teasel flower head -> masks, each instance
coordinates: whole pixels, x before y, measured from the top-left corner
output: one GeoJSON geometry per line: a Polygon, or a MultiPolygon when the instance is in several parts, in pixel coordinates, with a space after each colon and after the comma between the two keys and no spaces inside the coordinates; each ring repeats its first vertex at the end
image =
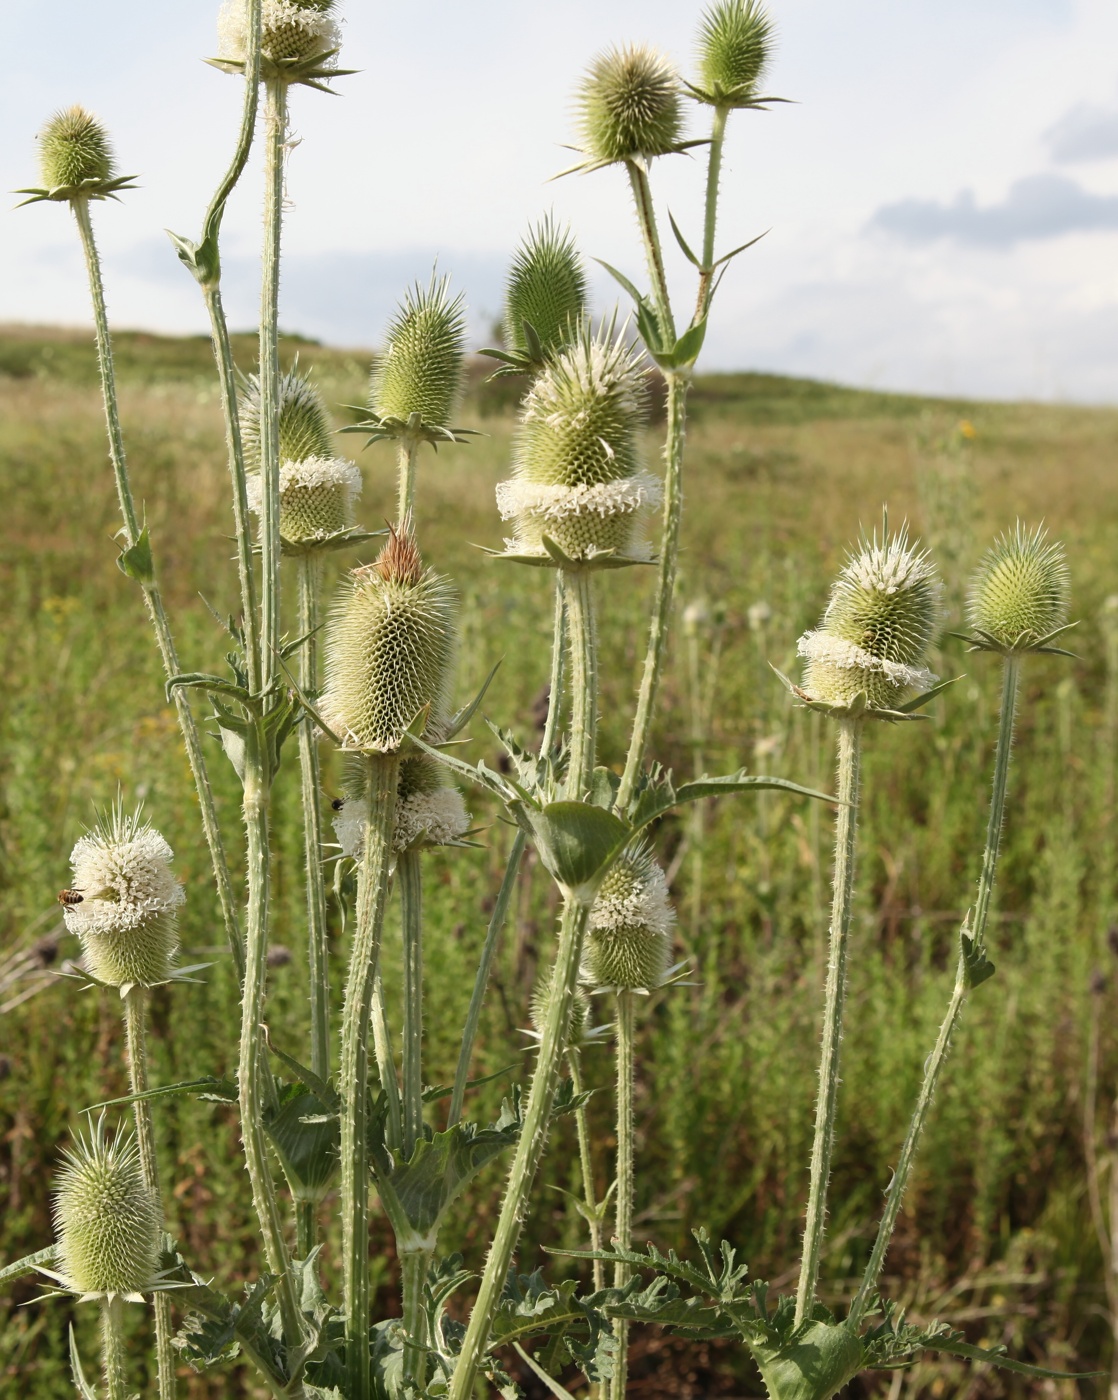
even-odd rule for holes
{"type": "Polygon", "coordinates": [[[509,555],[531,563],[552,563],[545,539],[570,560],[580,564],[644,562],[652,556],[643,534],[649,511],[660,502],[661,482],[641,466],[639,439],[645,411],[644,379],[637,352],[612,335],[612,328],[595,337],[585,325],[574,344],[544,367],[523,403],[515,448],[513,477],[497,487],[497,503],[503,519],[515,521],[516,536],[506,541],[509,555]]]}
{"type": "Polygon", "coordinates": [[[178,945],[177,912],[186,895],[171,871],[172,851],[162,835],[141,818],[140,812],[126,816],[119,800],[94,828],[78,840],[71,855],[73,893],[81,896],[80,902],[65,904],[63,913],[68,932],[79,936],[87,969],[100,982],[126,990],[133,985],[150,987],[168,981],[173,975],[172,959],[178,945]]]}
{"type": "MultiPolygon", "coordinates": [[[[424,752],[414,752],[402,757],[398,781],[393,848],[397,854],[417,846],[459,845],[468,831],[471,819],[460,791],[445,779],[443,766],[424,752]]],[[[333,819],[334,830],[343,855],[357,862],[364,853],[365,822],[363,801],[364,779],[360,767],[354,764],[344,783],[345,796],[333,819]]],[[[437,741],[438,735],[432,735],[428,725],[428,738],[437,741]]]]}
{"type": "MultiPolygon", "coordinates": [[[[317,80],[337,75],[336,54],[341,44],[340,30],[335,16],[336,0],[262,0],[261,67],[264,78],[278,79],[318,86],[317,80]]],[[[242,71],[247,57],[249,9],[248,0],[226,0],[218,17],[219,54],[213,64],[228,71],[242,71]]]]}
{"type": "Polygon", "coordinates": [[[455,439],[456,431],[451,425],[461,397],[466,328],[463,297],[451,295],[449,278],[432,278],[426,289],[418,284],[408,291],[389,327],[385,348],[375,363],[370,386],[369,404],[372,416],[368,426],[374,429],[373,437],[411,438],[435,442],[455,439]]]}
{"type": "Polygon", "coordinates": [[[1069,603],[1070,579],[1063,543],[1049,540],[1043,526],[1030,532],[1019,521],[1013,531],[998,538],[982,559],[970,583],[966,618],[976,634],[971,645],[1008,654],[1061,649],[1046,645],[1066,627],[1069,603]]]}
{"type": "Polygon", "coordinates": [[[85,1137],[79,1134],[67,1153],[54,1190],[53,1212],[62,1263],[59,1274],[47,1274],[66,1288],[85,1297],[118,1296],[137,1301],[157,1283],[157,1269],[162,1230],[160,1205],[153,1191],[144,1183],[137,1144],[131,1134],[121,1134],[107,1141],[103,1114],[85,1137]]]}
{"type": "Polygon", "coordinates": [[[925,665],[925,657],[936,631],[940,610],[941,584],[927,552],[909,543],[906,526],[890,537],[886,524],[881,535],[863,539],[838,576],[819,627],[799,638],[798,652],[807,662],[800,697],[840,714],[861,708],[895,718],[909,690],[927,691],[937,679],[925,665]]]}
{"type": "Polygon", "coordinates": [[[43,185],[16,191],[31,196],[23,203],[31,203],[43,200],[103,199],[115,196],[118,191],[133,187],[131,176],[117,177],[115,158],[107,129],[94,115],[80,105],[73,105],[54,114],[38,134],[40,172],[43,185]]]}
{"type": "Polygon", "coordinates": [[[771,56],[773,33],[772,21],[758,0],[719,0],[703,14],[698,40],[699,79],[695,85],[688,85],[688,91],[700,101],[725,108],[747,107],[756,104],[759,83],[771,56]]]}
{"type": "MultiPolygon", "coordinates": [[[[529,1000],[529,1013],[532,1038],[541,1037],[551,1004],[554,968],[548,964],[538,975],[529,1000]]],[[[590,1007],[589,1000],[582,988],[576,988],[573,998],[567,1044],[572,1047],[578,1047],[587,1037],[590,1026],[590,1007]]]]}
{"type": "Polygon", "coordinates": [[[622,990],[653,989],[661,984],[668,968],[675,917],[668,895],[666,877],[647,846],[642,844],[623,854],[605,875],[591,909],[582,970],[583,981],[594,988],[607,987],[622,990]]]}
{"type": "Polygon", "coordinates": [[[457,597],[449,580],[424,566],[406,521],[400,532],[393,532],[374,564],[356,569],[344,580],[326,628],[324,655],[325,689],[321,704],[322,717],[346,748],[368,753],[398,752],[414,720],[426,711],[429,725],[436,726],[447,711],[457,636],[457,597]]]}
{"type": "Polygon", "coordinates": [[[506,348],[536,365],[569,347],[577,338],[586,314],[588,294],[585,270],[569,230],[559,230],[550,214],[530,231],[514,255],[506,286],[503,323],[506,348]]]}
{"type": "MultiPolygon", "coordinates": [[[[332,436],[327,412],[319,390],[296,367],[280,378],[279,410],[280,500],[279,533],[288,546],[307,547],[355,528],[354,503],[361,490],[361,475],[354,462],[332,455],[332,436]]],[[[259,377],[250,376],[241,406],[242,430],[246,461],[258,469],[261,458],[261,394],[259,377]]],[[[257,469],[249,475],[246,482],[250,509],[259,515],[262,510],[262,480],[257,469]]]]}
{"type": "Polygon", "coordinates": [[[580,147],[594,166],[634,160],[641,161],[681,149],[682,117],[679,80],[673,66],[665,57],[650,47],[632,45],[608,50],[595,58],[577,93],[580,147]]]}

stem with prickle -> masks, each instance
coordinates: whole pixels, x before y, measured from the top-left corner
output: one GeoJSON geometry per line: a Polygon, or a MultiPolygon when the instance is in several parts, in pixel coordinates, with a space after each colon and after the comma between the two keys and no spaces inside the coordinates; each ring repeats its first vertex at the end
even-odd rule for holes
{"type": "MultiPolygon", "coordinates": [[[[634,994],[628,990],[619,990],[616,995],[617,1023],[617,1100],[617,1177],[615,1243],[618,1250],[628,1251],[631,1245],[634,1185],[633,1101],[634,1063],[634,994]]],[[[624,1400],[627,1388],[629,1323],[624,1318],[614,1321],[614,1333],[617,1343],[614,1372],[610,1385],[610,1400],[624,1400]]],[[[631,1265],[619,1261],[614,1268],[614,1288],[623,1288],[631,1276],[631,1265]]]]}
{"type": "Polygon", "coordinates": [[[406,435],[399,440],[398,453],[398,496],[397,519],[398,527],[402,528],[406,522],[414,518],[416,479],[416,466],[421,439],[410,435],[406,435]]]}
{"type": "Polygon", "coordinates": [[[394,1153],[401,1153],[403,1145],[403,1113],[392,1047],[392,1037],[387,1017],[381,973],[379,963],[374,976],[371,1009],[371,1019],[378,1078],[386,1099],[386,1109],[384,1129],[386,1147],[394,1153]]]}
{"type": "Polygon", "coordinates": [[[403,956],[403,1054],[402,1061],[403,1099],[404,1159],[410,1160],[416,1144],[423,1136],[422,1062],[423,1006],[422,883],[421,855],[417,848],[402,852],[398,859],[397,872],[401,895],[403,956]]]}
{"type": "Polygon", "coordinates": [[[431,1256],[430,1252],[421,1250],[401,1251],[400,1262],[401,1266],[403,1307],[402,1321],[406,1336],[403,1361],[403,1376],[417,1385],[421,1393],[426,1383],[427,1363],[426,1347],[428,1342],[425,1288],[431,1256]]]}
{"type": "Polygon", "coordinates": [[[698,325],[708,313],[713,289],[715,237],[721,168],[726,126],[730,108],[723,106],[715,106],[708,155],[708,167],[705,204],[704,235],[699,284],[693,323],[698,325]]]}
{"type": "Polygon", "coordinates": [[[596,753],[598,687],[596,622],[594,605],[592,571],[585,569],[562,570],[571,657],[571,685],[570,757],[567,778],[567,799],[574,801],[584,800],[592,785],[596,753]]]}
{"type": "Polygon", "coordinates": [[[826,1215],[826,1199],[834,1137],[847,958],[854,875],[862,718],[839,719],[836,843],[830,937],[819,1081],[808,1201],[795,1318],[796,1326],[813,1315],[826,1215]]]}
{"type": "Polygon", "coordinates": [[[369,1400],[370,1386],[368,1238],[370,1173],[368,1137],[368,1046],[373,985],[377,969],[390,874],[400,756],[394,753],[366,758],[364,849],[359,868],[356,920],[343,1013],[340,1086],[343,1103],[341,1126],[343,1261],[346,1355],[349,1400],[369,1400]]]}
{"type": "MultiPolygon", "coordinates": [[[[602,1230],[595,1190],[593,1160],[587,1109],[584,1103],[575,1112],[584,1201],[587,1213],[592,1253],[599,1253],[602,1248],[602,1230]]],[[[567,1054],[573,1093],[578,1098],[584,1092],[579,1048],[572,1044],[568,1049],[567,1054]]],[[[604,1287],[604,1262],[596,1258],[593,1262],[593,1282],[595,1291],[599,1293],[604,1287]]]]}
{"type": "MultiPolygon", "coordinates": [[[[306,716],[299,725],[299,738],[308,916],[308,948],[310,975],[311,1028],[311,1068],[323,1080],[330,1078],[329,1023],[329,957],[326,900],[322,858],[321,782],[317,738],[314,722],[306,716]]],[[[318,682],[317,648],[319,563],[312,553],[304,553],[298,560],[298,635],[305,639],[300,652],[299,679],[303,693],[311,697],[317,696],[318,682]]]]}
{"type": "Polygon", "coordinates": [[[278,349],[278,305],[287,113],[287,83],[275,79],[266,83],[265,130],[265,185],[260,326],[259,337],[261,514],[260,539],[262,562],[262,686],[266,692],[276,681],[279,657],[280,625],[279,442],[280,371],[278,349]]]}
{"type": "Polygon", "coordinates": [[[123,1299],[118,1296],[101,1296],[101,1334],[102,1362],[108,1400],[127,1400],[126,1357],[123,1335],[123,1299]]]}

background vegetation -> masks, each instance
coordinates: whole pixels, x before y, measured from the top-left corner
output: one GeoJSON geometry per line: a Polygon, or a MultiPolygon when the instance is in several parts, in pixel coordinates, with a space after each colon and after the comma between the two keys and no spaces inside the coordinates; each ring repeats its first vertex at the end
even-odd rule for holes
{"type": "MultiPolygon", "coordinates": [[[[706,601],[678,632],[653,750],[678,771],[749,767],[827,785],[830,735],[814,716],[794,709],[767,664],[792,671],[796,637],[816,620],[844,548],[885,502],[936,547],[958,625],[962,579],[994,531],[1042,518],[1068,543],[1080,661],[1041,658],[1028,665],[992,945],[999,973],[968,1006],[887,1267],[887,1289],[918,1318],[949,1314],[982,1343],[1006,1341],[1022,1358],[1085,1370],[1109,1363],[1101,1259],[1086,1205],[1083,1092],[1092,1017],[1101,1016],[1103,1100],[1118,1086],[1115,937],[1115,647],[1108,681],[1104,599],[1118,588],[1118,410],[926,401],[754,374],[700,378],[692,399],[680,605],[706,601]],[[695,671],[714,680],[709,725],[696,705],[695,671]]],[[[187,892],[184,961],[214,961],[201,987],[158,990],[153,1000],[153,1081],[234,1072],[237,987],[228,965],[191,783],[137,589],[113,566],[116,514],[90,337],[10,327],[0,333],[0,588],[5,602],[0,654],[0,1195],[4,1260],[50,1242],[49,1188],[58,1151],[83,1106],[126,1090],[118,1007],[53,975],[73,955],[53,896],[69,880],[68,854],[85,821],[120,788],[169,836],[187,892]]],[[[757,1274],[788,1285],[807,1182],[829,861],[828,812],[772,794],[707,810],[702,831],[684,819],[665,821],[656,838],[672,875],[689,983],[657,995],[640,1027],[638,1237],[685,1249],[687,1219],[734,1240],[757,1274]]],[[[945,638],[937,670],[966,674],[924,726],[876,727],[867,742],[861,897],[855,935],[826,1284],[858,1273],[953,974],[955,932],[976,880],[996,709],[997,667],[945,638]]],[[[227,481],[208,341],[122,334],[116,338],[126,436],[185,666],[218,669],[222,637],[199,595],[220,614],[235,606],[227,481]]],[[[468,696],[502,657],[485,711],[528,735],[540,721],[551,616],[550,575],[491,562],[474,545],[500,546],[492,486],[507,473],[512,413],[478,368],[465,419],[488,436],[423,457],[418,498],[427,557],[458,580],[465,606],[458,695],[468,696]]],[[[223,1105],[176,1098],[161,1104],[156,1118],[173,1230],[195,1267],[230,1279],[255,1272],[248,1183],[237,1164],[235,1111],[223,1105]]],[[[431,855],[430,1064],[449,1079],[475,961],[511,834],[472,793],[485,849],[431,855]]],[[[545,879],[525,884],[503,946],[477,1058],[478,1075],[513,1067],[478,1095],[477,1117],[494,1107],[526,1055],[527,998],[555,922],[545,879]]],[[[277,903],[268,1018],[275,1040],[307,1058],[298,766],[290,762],[276,791],[277,903]]],[[[66,1325],[93,1323],[66,1299],[39,1306],[27,1280],[0,1297],[0,1379],[29,1400],[69,1396],[66,1325]]],[[[647,1330],[635,1338],[633,1396],[754,1396],[761,1390],[742,1355],[664,1340],[647,1330]]],[[[604,759],[618,761],[644,639],[641,570],[603,578],[604,759]]],[[[1041,1384],[929,1362],[896,1377],[856,1382],[851,1393],[914,1396],[1095,1395],[1094,1382],[1041,1384]]],[[[555,1135],[520,1253],[524,1270],[541,1263],[538,1238],[582,1244],[578,1219],[557,1189],[575,1184],[574,1132],[565,1124],[555,1135]]],[[[333,403],[363,398],[367,359],[286,337],[333,403]]],[[[478,1265],[500,1182],[497,1167],[462,1204],[446,1242],[478,1265]]],[[[393,508],[391,449],[366,451],[362,523],[376,529],[393,508]]],[[[237,832],[237,794],[215,744],[211,761],[227,831],[237,832]]],[[[184,1385],[191,1398],[245,1394],[225,1373],[184,1385]]],[[[590,1084],[611,1073],[605,1052],[587,1052],[590,1084]]],[[[602,1178],[611,1133],[606,1103],[598,1114],[602,1178]]],[[[478,722],[471,754],[498,761],[478,722]]],[[[243,336],[236,350],[250,369],[256,337],[243,336]]],[[[384,1280],[395,1266],[384,1227],[384,1280]]]]}

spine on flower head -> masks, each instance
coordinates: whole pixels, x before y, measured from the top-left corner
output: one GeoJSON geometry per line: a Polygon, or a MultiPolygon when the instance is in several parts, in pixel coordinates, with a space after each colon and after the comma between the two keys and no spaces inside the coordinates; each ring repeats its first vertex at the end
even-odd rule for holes
{"type": "Polygon", "coordinates": [[[771,55],[773,26],[762,5],[755,0],[720,0],[703,14],[698,40],[699,83],[693,92],[709,103],[730,107],[744,104],[756,97],[759,83],[771,55]]]}
{"type": "Polygon", "coordinates": [[[496,488],[501,517],[516,522],[516,537],[507,541],[509,552],[547,557],[543,537],[551,538],[572,560],[588,561],[603,553],[642,561],[650,557],[643,533],[649,510],[660,501],[661,483],[641,466],[639,439],[645,411],[644,379],[636,351],[605,335],[594,338],[585,326],[574,345],[543,368],[525,400],[515,446],[513,477],[496,488]]]}
{"type": "Polygon", "coordinates": [[[531,352],[525,327],[530,326],[545,357],[561,352],[576,340],[587,311],[587,287],[585,271],[570,231],[557,229],[550,215],[529,233],[514,255],[507,282],[503,322],[505,343],[508,348],[525,355],[531,352]]]}
{"type": "Polygon", "coordinates": [[[64,905],[64,917],[68,930],[79,937],[88,971],[102,982],[114,986],[154,986],[171,977],[173,956],[178,945],[177,912],[186,895],[170,869],[173,853],[162,835],[136,814],[127,817],[119,804],[73,847],[71,891],[67,895],[81,897],[64,905]]]}
{"type": "Polygon", "coordinates": [[[92,183],[100,184],[111,181],[115,172],[115,161],[107,130],[100,121],[79,104],[57,112],[47,123],[38,136],[42,184],[49,190],[60,188],[77,188],[92,183]]]}
{"type": "Polygon", "coordinates": [[[607,987],[619,990],[653,989],[662,982],[669,963],[675,917],[668,895],[666,878],[648,848],[642,845],[620,857],[605,876],[591,910],[582,970],[583,981],[594,987],[607,987]]]}
{"type": "Polygon", "coordinates": [[[155,1195],[144,1183],[137,1144],[131,1135],[120,1135],[107,1142],[103,1117],[93,1126],[87,1139],[79,1136],[72,1148],[64,1154],[64,1165],[55,1185],[53,1211],[66,1286],[82,1294],[135,1296],[150,1288],[156,1272],[161,1233],[161,1214],[155,1195]]]}
{"type": "Polygon", "coordinates": [[[462,392],[465,339],[464,303],[461,296],[450,296],[449,278],[433,279],[426,289],[418,285],[408,292],[390,325],[385,349],[375,364],[370,387],[370,407],[377,421],[403,429],[416,414],[422,429],[444,432],[450,428],[462,392]]]}
{"type": "Polygon", "coordinates": [[[981,638],[1005,653],[1024,652],[1035,648],[1066,625],[1069,604],[1070,578],[1063,543],[1048,540],[1043,526],[1030,532],[1018,521],[1014,531],[998,538],[980,563],[970,585],[967,608],[968,621],[981,638]]]}
{"type": "Polygon", "coordinates": [[[665,57],[650,47],[634,45],[610,49],[596,58],[577,92],[581,148],[595,162],[608,163],[651,158],[678,149],[682,133],[682,115],[679,84],[675,70],[665,57]]]}
{"type": "Polygon", "coordinates": [[[934,637],[939,617],[941,585],[927,552],[909,544],[906,527],[895,535],[863,540],[861,548],[851,555],[836,581],[818,629],[803,634],[797,648],[806,663],[802,689],[810,700],[842,710],[863,695],[869,710],[893,711],[911,689],[926,690],[937,680],[925,665],[926,653],[934,637]]]}
{"type": "Polygon", "coordinates": [[[424,566],[411,534],[394,532],[374,564],[356,569],[344,581],[327,626],[324,652],[325,691],[321,704],[324,720],[348,748],[370,753],[395,752],[402,747],[409,726],[424,710],[436,726],[448,707],[456,642],[457,597],[449,580],[424,566]]]}
{"type": "MultiPolygon", "coordinates": [[[[304,62],[331,54],[341,46],[340,32],[335,16],[335,0],[262,0],[262,22],[261,51],[264,58],[280,64],[293,61],[304,62]]],[[[248,33],[248,0],[226,0],[219,14],[218,25],[220,59],[242,64],[246,56],[248,33]]]]}

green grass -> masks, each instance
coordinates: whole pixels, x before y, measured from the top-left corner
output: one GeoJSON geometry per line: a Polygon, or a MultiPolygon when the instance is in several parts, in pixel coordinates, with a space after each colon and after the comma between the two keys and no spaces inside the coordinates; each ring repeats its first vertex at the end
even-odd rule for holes
{"type": "MultiPolygon", "coordinates": [[[[1104,727],[1105,662],[1099,610],[1115,584],[1118,412],[1037,405],[943,403],[760,374],[699,378],[689,439],[680,603],[705,597],[725,612],[713,721],[704,748],[709,771],[748,766],[827,786],[832,742],[824,724],[792,706],[767,666],[793,671],[796,636],[818,619],[829,579],[860,524],[907,516],[951,566],[950,597],[994,530],[1042,518],[1067,542],[1075,587],[1076,663],[1041,658],[1027,667],[992,943],[998,974],[967,1007],[887,1267],[887,1289],[918,1317],[950,1314],[979,1342],[1005,1341],[1023,1358],[1085,1370],[1108,1364],[1100,1258],[1086,1210],[1082,1096],[1094,968],[1116,981],[1105,933],[1115,917],[1113,736],[1104,727]],[[978,431],[963,460],[933,448],[962,414],[978,431]]],[[[157,1083],[234,1070],[236,1002],[189,776],[137,591],[114,566],[116,515],[90,337],[12,327],[0,334],[4,510],[0,556],[6,623],[0,635],[0,978],[14,950],[38,948],[39,965],[76,955],[53,902],[83,823],[121,787],[167,835],[189,892],[182,928],[189,961],[212,960],[204,985],[155,994],[152,1075],[157,1083]]],[[[690,984],[656,996],[640,1020],[638,1237],[685,1249],[692,1223],[733,1238],[758,1275],[788,1287],[795,1267],[810,1144],[830,842],[828,810],[770,795],[708,810],[701,856],[683,850],[674,885],[690,984]]],[[[878,728],[868,737],[859,883],[824,1297],[859,1272],[923,1065],[950,990],[955,933],[978,876],[998,693],[996,663],[946,639],[936,669],[966,676],[935,708],[933,724],[878,728]]],[[[224,453],[207,341],[124,333],[116,338],[125,433],[182,659],[191,670],[220,668],[224,646],[199,593],[222,615],[237,606],[224,453]]],[[[551,604],[545,572],[492,563],[475,546],[501,543],[492,486],[507,473],[512,424],[501,394],[477,384],[465,418],[488,436],[421,459],[418,526],[427,558],[460,582],[464,624],[458,695],[468,697],[503,657],[485,712],[527,736],[546,673],[551,604]]],[[[49,1242],[49,1186],[59,1148],[84,1106],[125,1090],[118,1008],[110,998],[56,980],[0,1017],[0,1202],[5,1260],[49,1242]]],[[[170,1224],[197,1270],[232,1285],[258,1269],[235,1116],[227,1107],[177,1098],[156,1115],[170,1224]]],[[[428,1078],[450,1079],[475,961],[510,836],[481,797],[469,794],[486,849],[428,857],[428,1078]]],[[[304,1059],[307,1034],[298,773],[292,750],[276,792],[275,942],[292,954],[270,974],[268,1021],[276,1041],[304,1059]]],[[[528,994],[553,937],[555,901],[537,872],[510,920],[475,1062],[478,1075],[524,1060],[528,994]]],[[[96,1354],[91,1309],[29,1302],[38,1289],[26,1280],[3,1293],[0,1378],[36,1400],[70,1395],[64,1333],[73,1314],[86,1357],[96,1354]]],[[[621,761],[643,645],[650,571],[632,570],[601,578],[605,761],[621,761]]],[[[739,1355],[638,1333],[633,1373],[643,1395],[755,1395],[760,1389],[739,1355]]],[[[543,1262],[540,1243],[583,1246],[580,1222],[553,1187],[575,1185],[574,1132],[557,1128],[519,1256],[526,1268],[543,1262]]],[[[1026,1396],[1041,1393],[1011,1378],[976,1377],[931,1360],[890,1393],[888,1379],[857,1383],[851,1394],[1026,1396]]],[[[682,773],[692,769],[686,648],[675,646],[654,741],[656,755],[682,773]]],[[[297,352],[334,404],[363,398],[367,358],[287,337],[285,361],[297,352]]],[[[494,1167],[460,1205],[444,1243],[479,1266],[500,1193],[494,1167]]],[[[363,523],[377,529],[393,508],[392,452],[382,445],[364,453],[363,523]]],[[[210,767],[238,881],[241,840],[235,781],[214,743],[210,767]]],[[[1103,1004],[1103,1088],[1115,1092],[1118,1058],[1111,990],[1103,1004]]],[[[611,1143],[609,1094],[591,1101],[602,1191],[611,1143]]],[[[222,1374],[183,1382],[189,1397],[249,1394],[222,1374]]],[[[655,837],[668,865],[680,857],[686,823],[670,818],[655,837]]],[[[587,1081],[609,1091],[610,1055],[603,1048],[586,1054],[587,1081]]],[[[378,1219],[386,1301],[394,1269],[389,1228],[378,1219]]],[[[480,1093],[476,1114],[492,1112],[508,1080],[480,1093]]],[[[478,722],[470,755],[497,762],[478,722]]],[[[397,943],[389,929],[386,976],[395,987],[397,943]]],[[[346,936],[333,910],[338,984],[346,936]]],[[[254,340],[236,343],[240,365],[251,370],[254,340]]],[[[35,981],[0,988],[3,1006],[35,981]]],[[[1044,1394],[1094,1394],[1090,1381],[1044,1394]]]]}

